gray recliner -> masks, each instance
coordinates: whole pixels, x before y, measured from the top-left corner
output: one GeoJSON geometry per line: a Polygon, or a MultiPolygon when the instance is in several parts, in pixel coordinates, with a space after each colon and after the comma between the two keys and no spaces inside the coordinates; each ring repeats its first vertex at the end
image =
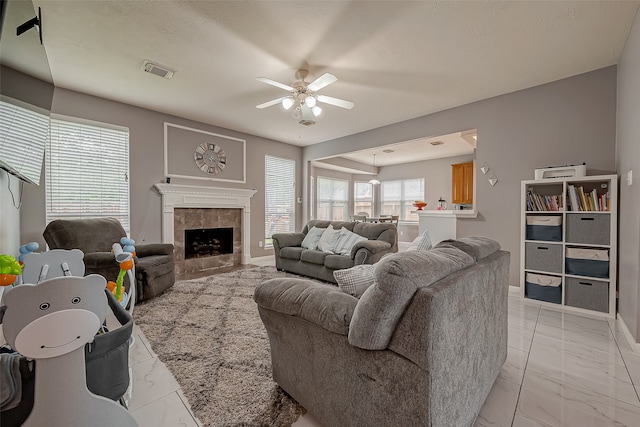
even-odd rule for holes
{"type": "MultiPolygon", "coordinates": [[[[93,219],[55,220],[48,224],[44,231],[43,235],[50,249],[79,249],[84,252],[85,274],[98,274],[114,282],[120,269],[111,250],[113,243],[119,242],[121,238],[126,236],[125,230],[117,219],[113,218],[91,218],[93,219]]],[[[173,244],[136,244],[135,274],[136,284],[136,301],[144,301],[159,295],[175,283],[175,274],[173,252],[173,244]]],[[[125,276],[125,285],[128,289],[129,285],[127,276],[125,276]]]]}

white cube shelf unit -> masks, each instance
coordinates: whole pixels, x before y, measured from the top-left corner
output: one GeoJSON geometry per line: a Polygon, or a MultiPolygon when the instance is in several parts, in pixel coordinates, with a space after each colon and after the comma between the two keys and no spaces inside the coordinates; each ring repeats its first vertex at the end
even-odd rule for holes
{"type": "Polygon", "coordinates": [[[615,318],[616,312],[617,278],[617,199],[618,175],[590,176],[522,181],[521,202],[521,256],[520,283],[523,298],[539,302],[546,307],[579,313],[615,318]]]}

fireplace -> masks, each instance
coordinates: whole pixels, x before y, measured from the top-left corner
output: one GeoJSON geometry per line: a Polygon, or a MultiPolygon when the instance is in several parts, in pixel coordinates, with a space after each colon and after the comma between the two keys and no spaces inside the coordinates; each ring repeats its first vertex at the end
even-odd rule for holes
{"type": "Polygon", "coordinates": [[[184,247],[185,259],[223,255],[233,253],[233,227],[225,227],[223,228],[212,228],[190,229],[185,230],[185,243],[184,247]]]}
{"type": "MultiPolygon", "coordinates": [[[[250,200],[256,190],[159,183],[155,185],[162,197],[162,242],[173,243],[175,248],[174,255],[176,276],[179,280],[195,273],[209,273],[214,270],[251,262],[250,247],[250,200]],[[232,228],[231,243],[231,251],[220,254],[206,254],[198,253],[195,257],[187,258],[186,239],[186,230],[198,229],[219,229],[232,228]]],[[[216,246],[218,243],[205,244],[205,246],[216,246]]],[[[206,251],[204,247],[199,251],[206,251]]]]}

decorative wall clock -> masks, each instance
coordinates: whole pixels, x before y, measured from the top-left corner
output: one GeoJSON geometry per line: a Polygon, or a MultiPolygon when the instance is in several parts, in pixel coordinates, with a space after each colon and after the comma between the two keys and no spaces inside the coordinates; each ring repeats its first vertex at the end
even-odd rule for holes
{"type": "Polygon", "coordinates": [[[216,175],[222,172],[226,165],[226,155],[221,147],[211,142],[204,142],[197,147],[194,153],[194,159],[197,166],[203,173],[211,175],[216,175]]]}

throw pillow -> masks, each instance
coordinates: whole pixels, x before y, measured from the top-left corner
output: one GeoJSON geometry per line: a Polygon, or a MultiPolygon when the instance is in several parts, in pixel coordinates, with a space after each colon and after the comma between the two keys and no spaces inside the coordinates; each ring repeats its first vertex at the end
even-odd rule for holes
{"type": "Polygon", "coordinates": [[[358,265],[348,269],[338,270],[334,271],[333,274],[337,282],[338,286],[342,291],[355,297],[360,298],[366,289],[373,285],[375,281],[374,270],[375,272],[375,264],[364,264],[362,265],[358,265]]]}
{"type": "Polygon", "coordinates": [[[426,230],[421,234],[412,242],[411,246],[407,249],[408,251],[417,250],[428,250],[432,248],[432,242],[429,234],[427,230],[426,230]]]}
{"type": "Polygon", "coordinates": [[[321,251],[331,253],[333,253],[333,249],[336,241],[341,230],[334,230],[333,226],[330,224],[324,231],[318,242],[317,248],[321,251]]]}
{"type": "Polygon", "coordinates": [[[319,240],[326,229],[318,228],[314,226],[308,232],[301,243],[301,247],[308,249],[313,250],[317,249],[319,240]]]}
{"type": "Polygon", "coordinates": [[[340,231],[338,238],[334,246],[333,252],[337,254],[346,255],[350,255],[351,250],[356,243],[365,240],[369,240],[365,237],[361,236],[356,233],[352,232],[347,229],[343,227],[340,231]]]}

